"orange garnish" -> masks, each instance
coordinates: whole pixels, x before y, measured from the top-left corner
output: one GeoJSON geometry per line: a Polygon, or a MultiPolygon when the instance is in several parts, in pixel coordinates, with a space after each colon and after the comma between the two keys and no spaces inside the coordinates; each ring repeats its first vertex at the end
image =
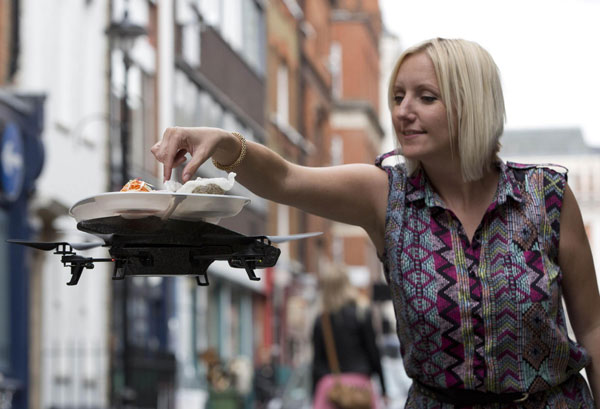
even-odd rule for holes
{"type": "Polygon", "coordinates": [[[143,181],[139,180],[139,178],[136,178],[131,180],[125,184],[121,190],[121,192],[133,191],[150,192],[153,190],[151,185],[143,181]]]}

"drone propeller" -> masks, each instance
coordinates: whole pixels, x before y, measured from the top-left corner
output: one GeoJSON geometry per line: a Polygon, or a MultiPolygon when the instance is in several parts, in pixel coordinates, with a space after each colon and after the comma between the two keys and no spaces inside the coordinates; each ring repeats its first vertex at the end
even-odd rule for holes
{"type": "Polygon", "coordinates": [[[78,243],[58,242],[40,242],[21,240],[14,240],[10,239],[6,242],[23,245],[41,250],[48,251],[54,250],[61,246],[69,246],[73,249],[78,250],[85,250],[102,246],[105,243],[99,242],[78,243]]]}
{"type": "Polygon", "coordinates": [[[303,239],[317,236],[322,235],[322,232],[313,232],[309,233],[305,233],[297,234],[282,236],[265,236],[273,243],[281,243],[289,241],[303,239]]]}

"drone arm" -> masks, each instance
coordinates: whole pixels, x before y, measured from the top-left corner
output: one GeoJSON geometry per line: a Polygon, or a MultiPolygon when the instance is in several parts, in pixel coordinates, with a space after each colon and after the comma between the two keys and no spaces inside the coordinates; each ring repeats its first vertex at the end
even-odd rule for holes
{"type": "Polygon", "coordinates": [[[72,286],[77,285],[82,274],[84,268],[90,269],[94,268],[94,262],[100,262],[115,261],[110,258],[91,258],[79,256],[75,254],[70,255],[62,255],[61,261],[65,267],[71,267],[71,279],[66,285],[72,286]]]}

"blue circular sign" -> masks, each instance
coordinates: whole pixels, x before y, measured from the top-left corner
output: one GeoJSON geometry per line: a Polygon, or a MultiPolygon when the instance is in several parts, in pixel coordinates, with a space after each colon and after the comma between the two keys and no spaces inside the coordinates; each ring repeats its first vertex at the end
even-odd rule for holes
{"type": "Polygon", "coordinates": [[[23,142],[20,131],[17,125],[10,122],[6,124],[2,133],[2,138],[0,142],[0,180],[3,198],[9,201],[13,201],[17,199],[21,193],[23,185],[25,171],[24,162],[24,153],[23,142]]]}

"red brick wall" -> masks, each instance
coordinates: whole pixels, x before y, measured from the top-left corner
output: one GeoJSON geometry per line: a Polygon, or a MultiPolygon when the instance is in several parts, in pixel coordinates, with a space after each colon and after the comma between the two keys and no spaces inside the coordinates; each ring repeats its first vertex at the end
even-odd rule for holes
{"type": "Polygon", "coordinates": [[[365,239],[361,237],[348,237],[344,239],[344,248],[345,260],[344,260],[347,265],[367,265],[365,239]]]}
{"type": "Polygon", "coordinates": [[[303,44],[303,48],[305,55],[320,77],[328,84],[330,83],[330,75],[327,68],[330,43],[331,43],[330,18],[331,9],[329,1],[321,0],[306,0],[304,6],[304,16],[306,21],[313,30],[308,33],[303,44]]]}
{"type": "Polygon", "coordinates": [[[378,113],[379,99],[379,59],[378,44],[374,42],[371,34],[364,24],[358,21],[336,22],[333,27],[333,39],[342,46],[342,64],[343,68],[342,79],[342,100],[364,100],[369,102],[378,113]]]}
{"type": "Polygon", "coordinates": [[[4,85],[7,83],[9,70],[10,56],[10,34],[12,25],[11,16],[11,2],[2,0],[4,1],[0,1],[0,85],[4,85]]]}

